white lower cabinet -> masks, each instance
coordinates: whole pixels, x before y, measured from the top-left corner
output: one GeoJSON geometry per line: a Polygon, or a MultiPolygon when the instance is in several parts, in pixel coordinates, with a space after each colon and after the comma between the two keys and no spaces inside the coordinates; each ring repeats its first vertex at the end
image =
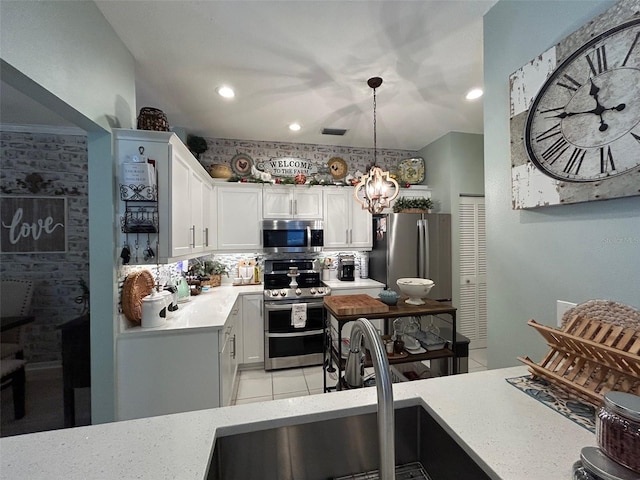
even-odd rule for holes
{"type": "Polygon", "coordinates": [[[231,404],[236,385],[238,362],[237,346],[239,335],[238,328],[241,324],[242,302],[239,296],[223,328],[219,329],[174,330],[126,334],[119,337],[117,343],[117,420],[126,420],[224,406],[231,404]]]}
{"type": "Polygon", "coordinates": [[[242,310],[242,343],[243,347],[241,364],[255,364],[264,362],[264,331],[263,308],[263,295],[245,295],[242,297],[243,301],[242,310]]]}
{"type": "Polygon", "coordinates": [[[238,297],[226,322],[224,328],[219,337],[220,361],[220,406],[228,406],[232,403],[239,361],[238,348],[238,344],[241,337],[240,333],[242,314],[242,297],[238,297]]]}

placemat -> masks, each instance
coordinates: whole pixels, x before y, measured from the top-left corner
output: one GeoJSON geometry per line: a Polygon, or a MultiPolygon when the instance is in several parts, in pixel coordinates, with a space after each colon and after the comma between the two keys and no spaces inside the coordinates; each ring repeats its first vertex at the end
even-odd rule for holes
{"type": "Polygon", "coordinates": [[[534,380],[530,374],[525,376],[517,377],[506,379],[507,382],[545,405],[561,414],[591,432],[595,433],[595,424],[596,408],[592,405],[570,396],[564,391],[541,378],[535,378],[534,380]]]}

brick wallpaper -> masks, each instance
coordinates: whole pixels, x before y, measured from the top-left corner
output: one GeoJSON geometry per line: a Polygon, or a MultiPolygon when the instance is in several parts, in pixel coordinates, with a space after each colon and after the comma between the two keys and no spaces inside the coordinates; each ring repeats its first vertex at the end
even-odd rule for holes
{"type": "Polygon", "coordinates": [[[31,312],[37,317],[34,323],[26,327],[25,357],[32,362],[57,361],[61,359],[60,346],[60,331],[55,328],[58,324],[76,317],[82,312],[82,304],[75,303],[75,298],[82,294],[79,279],[89,282],[89,251],[87,176],[87,149],[85,136],[77,135],[4,131],[0,132],[0,190],[2,194],[21,196],[66,196],[68,212],[67,231],[68,249],[66,253],[32,254],[3,254],[0,258],[0,279],[28,279],[34,282],[34,293],[31,312]]]}

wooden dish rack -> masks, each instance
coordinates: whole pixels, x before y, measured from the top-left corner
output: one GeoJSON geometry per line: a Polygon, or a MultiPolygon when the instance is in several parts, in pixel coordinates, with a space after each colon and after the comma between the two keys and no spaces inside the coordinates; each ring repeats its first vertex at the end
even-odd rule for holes
{"type": "Polygon", "coordinates": [[[640,395],[640,329],[626,326],[622,326],[596,320],[583,315],[574,315],[562,330],[539,324],[534,320],[529,320],[528,324],[537,330],[545,339],[551,348],[540,364],[536,364],[527,357],[518,357],[519,360],[528,365],[533,376],[542,378],[570,393],[576,395],[592,404],[601,405],[605,394],[611,390],[620,391],[640,395]]]}

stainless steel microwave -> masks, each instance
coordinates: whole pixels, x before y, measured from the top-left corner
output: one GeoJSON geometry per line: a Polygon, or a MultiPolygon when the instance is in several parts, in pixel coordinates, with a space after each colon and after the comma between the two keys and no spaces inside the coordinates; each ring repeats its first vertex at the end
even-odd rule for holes
{"type": "Polygon", "coordinates": [[[297,253],[320,252],[324,245],[323,221],[319,220],[303,220],[283,219],[281,220],[265,220],[262,222],[263,248],[264,252],[277,253],[283,252],[288,253],[297,253]]]}

